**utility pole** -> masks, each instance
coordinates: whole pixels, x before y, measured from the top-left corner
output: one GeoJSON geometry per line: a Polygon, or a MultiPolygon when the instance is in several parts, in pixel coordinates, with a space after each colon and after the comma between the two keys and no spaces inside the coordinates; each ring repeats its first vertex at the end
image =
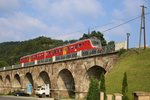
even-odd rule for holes
{"type": "Polygon", "coordinates": [[[144,33],[143,32],[144,38],[144,49],[146,49],[146,39],[145,26],[145,13],[144,9],[146,8],[148,8],[143,5],[141,6],[142,8],[141,21],[140,29],[140,33],[139,44],[139,48],[141,48],[141,43],[142,33],[142,29],[144,33]]]}
{"type": "Polygon", "coordinates": [[[130,33],[127,33],[127,51],[129,48],[129,39],[130,33]]]}
{"type": "Polygon", "coordinates": [[[90,34],[90,28],[88,28],[88,37],[90,34]]]}

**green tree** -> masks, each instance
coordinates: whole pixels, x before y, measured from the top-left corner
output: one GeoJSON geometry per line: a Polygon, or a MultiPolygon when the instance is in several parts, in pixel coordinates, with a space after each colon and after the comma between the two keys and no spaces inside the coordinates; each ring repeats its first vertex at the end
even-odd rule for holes
{"type": "Polygon", "coordinates": [[[111,50],[115,50],[115,42],[113,41],[109,41],[107,45],[109,49],[110,48],[111,50]]]}
{"type": "Polygon", "coordinates": [[[88,92],[87,97],[87,99],[85,100],[99,100],[100,98],[99,88],[99,84],[97,79],[91,79],[91,80],[88,92]]]}
{"type": "Polygon", "coordinates": [[[82,38],[80,38],[80,40],[87,39],[91,37],[87,34],[83,34],[82,38]]]}
{"type": "Polygon", "coordinates": [[[0,61],[0,67],[8,66],[8,63],[5,61],[0,61]]]}
{"type": "Polygon", "coordinates": [[[121,100],[129,100],[127,93],[128,95],[128,89],[127,76],[126,71],[124,74],[122,85],[122,89],[123,99],[121,100]]]}
{"type": "Polygon", "coordinates": [[[115,48],[115,42],[113,41],[109,41],[107,45],[114,46],[115,48]]]}
{"type": "Polygon", "coordinates": [[[101,32],[97,31],[92,31],[91,34],[83,34],[83,35],[80,39],[80,40],[87,39],[93,37],[97,37],[101,42],[102,46],[106,46],[107,44],[106,40],[105,40],[104,36],[101,32]]]}
{"type": "Polygon", "coordinates": [[[106,93],[105,80],[104,72],[102,72],[100,82],[100,92],[104,92],[104,100],[106,100],[106,93]]]}

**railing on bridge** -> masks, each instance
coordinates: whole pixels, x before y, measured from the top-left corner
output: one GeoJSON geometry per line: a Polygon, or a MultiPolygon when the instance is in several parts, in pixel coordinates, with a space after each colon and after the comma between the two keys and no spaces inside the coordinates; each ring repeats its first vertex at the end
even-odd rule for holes
{"type": "Polygon", "coordinates": [[[94,55],[99,54],[105,54],[115,51],[114,46],[105,46],[101,49],[95,49],[82,51],[82,55],[83,57],[86,56],[94,55]]]}
{"type": "Polygon", "coordinates": [[[45,59],[39,60],[38,59],[37,64],[43,64],[48,63],[52,63],[52,58],[47,58],[49,59],[45,59]]]}
{"type": "Polygon", "coordinates": [[[20,64],[16,64],[18,65],[12,65],[12,68],[19,68],[23,65],[20,64]]]}
{"type": "Polygon", "coordinates": [[[4,67],[0,68],[0,71],[7,70],[15,69],[23,67],[28,67],[30,66],[43,64],[57,62],[67,60],[79,58],[91,56],[110,53],[113,52],[115,52],[115,50],[114,46],[105,46],[100,49],[96,49],[88,50],[81,51],[74,53],[61,56],[57,56],[52,58],[44,59],[32,62],[29,62],[24,64],[20,64],[4,67]]]}
{"type": "Polygon", "coordinates": [[[56,57],[56,61],[60,61],[69,59],[74,58],[78,57],[77,56],[77,51],[76,53],[68,54],[69,55],[58,56],[56,57]]]}
{"type": "Polygon", "coordinates": [[[5,67],[5,71],[6,70],[12,69],[12,66],[9,66],[5,67]]]}

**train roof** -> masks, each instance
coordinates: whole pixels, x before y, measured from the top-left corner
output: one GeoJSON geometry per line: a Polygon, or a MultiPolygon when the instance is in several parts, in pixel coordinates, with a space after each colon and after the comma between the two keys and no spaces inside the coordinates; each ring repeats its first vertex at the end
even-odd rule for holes
{"type": "Polygon", "coordinates": [[[61,46],[56,47],[51,49],[45,50],[35,53],[24,56],[23,56],[20,58],[28,57],[32,55],[34,55],[44,52],[51,50],[52,50],[63,47],[71,45],[85,41],[93,39],[98,39],[94,37],[95,38],[91,38],[77,41],[73,43],[71,43],[61,46]]]}

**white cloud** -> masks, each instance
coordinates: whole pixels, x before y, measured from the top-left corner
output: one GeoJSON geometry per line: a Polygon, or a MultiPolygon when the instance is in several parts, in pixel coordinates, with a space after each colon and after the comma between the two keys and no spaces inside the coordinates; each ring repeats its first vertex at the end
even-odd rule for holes
{"type": "Polygon", "coordinates": [[[143,0],[124,0],[123,3],[124,6],[120,9],[114,9],[112,13],[114,16],[114,18],[121,19],[133,17],[138,16],[141,14],[141,7],[139,6],[143,5],[147,5],[146,4],[143,0]]]}
{"type": "Polygon", "coordinates": [[[140,0],[124,0],[125,9],[125,13],[129,14],[131,16],[139,15],[141,13],[141,9],[140,6],[142,5],[146,5],[146,3],[144,1],[140,0]]]}
{"type": "Polygon", "coordinates": [[[61,27],[55,26],[53,26],[50,28],[48,33],[50,34],[51,33],[51,35],[48,35],[51,37],[57,39],[66,40],[75,39],[79,39],[77,38],[81,37],[81,35],[85,32],[84,28],[85,30],[85,27],[83,23],[79,22],[74,22],[73,27],[72,25],[68,26],[70,27],[64,28],[60,26],[61,27]]]}
{"type": "Polygon", "coordinates": [[[61,26],[57,25],[49,26],[41,21],[28,15],[24,13],[19,12],[15,12],[12,16],[5,18],[7,17],[0,17],[0,42],[5,41],[16,41],[25,40],[30,38],[34,38],[40,36],[48,36],[57,39],[61,39],[65,40],[68,39],[77,38],[77,36],[81,36],[74,33],[69,33],[73,30],[78,30],[84,28],[84,25],[82,23],[78,22],[74,22],[74,25],[69,27],[65,29],[61,26]]]}
{"type": "Polygon", "coordinates": [[[48,30],[48,26],[43,23],[37,19],[29,16],[23,13],[19,12],[20,13],[14,13],[14,15],[6,18],[7,17],[0,17],[0,36],[1,40],[0,38],[1,41],[9,39],[12,40],[22,40],[22,39],[24,40],[27,36],[28,35],[34,33],[32,32],[36,33],[34,35],[38,34],[38,32],[42,32],[46,30],[47,28],[48,30]]]}
{"type": "Polygon", "coordinates": [[[76,17],[80,15],[90,16],[94,18],[99,16],[104,15],[104,8],[103,10],[102,6],[98,0],[81,0],[83,1],[79,0],[54,0],[56,1],[48,0],[32,0],[31,3],[34,8],[42,13],[46,14],[45,15],[58,17],[60,18],[64,18],[68,19],[66,18],[76,17]]]}
{"type": "Polygon", "coordinates": [[[123,13],[125,12],[123,12],[119,9],[114,9],[113,12],[113,17],[116,19],[123,19],[125,17],[123,13]]]}
{"type": "Polygon", "coordinates": [[[32,0],[25,2],[27,1],[11,0],[0,0],[0,11],[4,12],[0,15],[0,42],[3,41],[10,41],[23,40],[39,36],[40,35],[45,35],[53,38],[66,40],[64,39],[71,39],[80,37],[83,32],[76,32],[72,33],[73,31],[85,29],[85,24],[83,20],[88,17],[92,20],[99,17],[104,15],[106,13],[105,12],[101,4],[98,0],[47,0],[32,0]],[[32,16],[27,14],[29,14],[29,13],[28,9],[32,9],[33,12],[32,16]],[[49,22],[46,22],[45,19],[48,19],[49,22]],[[30,7],[26,10],[24,10],[28,7],[30,7]],[[39,15],[34,15],[35,13],[39,15]],[[57,20],[52,20],[56,18],[57,20]],[[77,37],[76,33],[77,34],[79,35],[77,37]]]}
{"type": "Polygon", "coordinates": [[[10,13],[15,11],[13,10],[17,10],[20,6],[19,0],[0,0],[0,11],[4,13],[10,13]]]}

